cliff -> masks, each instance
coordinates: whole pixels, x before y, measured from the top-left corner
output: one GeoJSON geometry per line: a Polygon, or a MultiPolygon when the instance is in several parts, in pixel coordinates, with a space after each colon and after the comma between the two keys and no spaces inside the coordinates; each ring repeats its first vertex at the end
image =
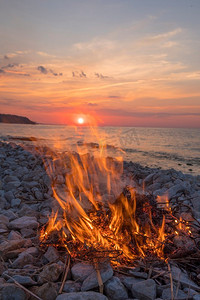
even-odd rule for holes
{"type": "Polygon", "coordinates": [[[24,124],[35,124],[37,123],[30,120],[26,117],[19,116],[15,115],[5,114],[0,114],[0,123],[7,123],[24,124]]]}

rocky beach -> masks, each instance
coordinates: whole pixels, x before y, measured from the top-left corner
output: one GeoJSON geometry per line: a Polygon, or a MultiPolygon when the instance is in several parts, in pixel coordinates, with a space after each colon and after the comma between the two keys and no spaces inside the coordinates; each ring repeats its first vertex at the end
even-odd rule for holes
{"type": "MultiPolygon", "coordinates": [[[[0,253],[1,257],[0,264],[0,300],[24,300],[28,299],[59,300],[74,300],[79,299],[88,300],[92,299],[107,300],[143,299],[147,300],[162,299],[191,299],[196,300],[200,299],[200,212],[200,176],[192,176],[173,169],[165,170],[148,168],[132,162],[123,162],[123,168],[122,181],[136,190],[139,195],[144,195],[153,198],[158,209],[162,208],[162,196],[167,194],[168,204],[176,220],[188,224],[190,234],[171,235],[173,249],[176,255],[169,255],[169,259],[164,262],[148,263],[148,256],[143,260],[137,261],[131,266],[118,267],[107,261],[99,264],[98,269],[92,264],[82,259],[69,259],[64,252],[59,250],[54,244],[42,247],[39,239],[41,230],[48,222],[53,209],[61,210],[59,204],[54,197],[51,184],[52,180],[47,173],[44,167],[44,162],[46,155],[45,150],[41,155],[34,146],[22,147],[14,143],[0,142],[0,253]]],[[[64,184],[64,173],[71,171],[58,168],[57,173],[52,175],[54,181],[58,184],[64,184]]]]}

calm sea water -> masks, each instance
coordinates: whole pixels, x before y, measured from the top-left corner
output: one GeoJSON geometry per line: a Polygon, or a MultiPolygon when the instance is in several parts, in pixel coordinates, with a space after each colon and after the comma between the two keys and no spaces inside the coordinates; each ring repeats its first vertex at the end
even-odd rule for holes
{"type": "Polygon", "coordinates": [[[62,151],[75,150],[78,142],[80,148],[83,141],[87,141],[89,151],[95,153],[98,147],[95,143],[103,143],[108,145],[108,156],[123,156],[123,160],[137,162],[144,166],[155,167],[160,167],[163,169],[173,168],[182,172],[196,175],[200,175],[200,129],[166,128],[153,128],[103,127],[99,128],[97,134],[91,136],[90,131],[87,127],[80,127],[76,129],[72,127],[59,125],[32,125],[4,124],[0,123],[0,140],[4,140],[13,141],[17,143],[32,143],[31,141],[27,141],[26,138],[33,137],[39,140],[33,143],[41,143],[58,149],[62,151]]]}

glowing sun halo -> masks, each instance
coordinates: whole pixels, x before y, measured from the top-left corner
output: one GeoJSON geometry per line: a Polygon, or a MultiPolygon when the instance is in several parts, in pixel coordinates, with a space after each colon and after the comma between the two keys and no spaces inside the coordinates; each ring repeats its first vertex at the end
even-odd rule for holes
{"type": "Polygon", "coordinates": [[[79,117],[77,121],[79,125],[80,123],[80,125],[84,123],[84,119],[81,117],[79,117]]]}

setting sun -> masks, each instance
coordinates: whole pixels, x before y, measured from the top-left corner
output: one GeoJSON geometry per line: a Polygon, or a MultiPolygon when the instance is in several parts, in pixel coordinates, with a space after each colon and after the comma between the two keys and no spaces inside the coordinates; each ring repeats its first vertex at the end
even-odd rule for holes
{"type": "Polygon", "coordinates": [[[81,117],[79,117],[77,121],[78,121],[78,124],[83,124],[84,123],[84,119],[81,117]]]}

